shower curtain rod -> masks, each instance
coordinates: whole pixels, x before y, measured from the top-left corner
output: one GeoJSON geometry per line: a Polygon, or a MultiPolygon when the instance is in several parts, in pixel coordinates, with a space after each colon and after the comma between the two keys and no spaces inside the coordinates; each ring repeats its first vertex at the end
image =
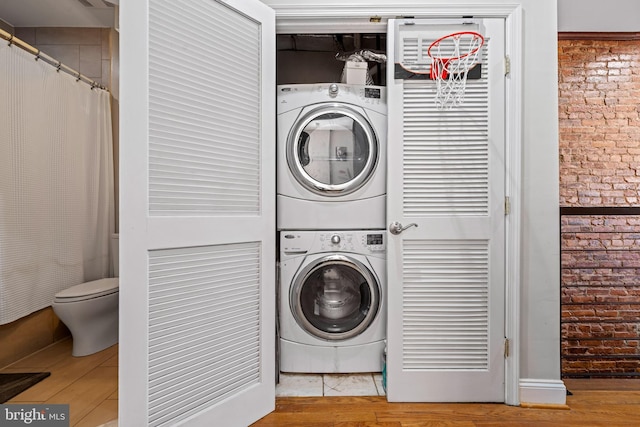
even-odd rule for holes
{"type": "Polygon", "coordinates": [[[9,46],[15,45],[34,55],[36,61],[40,59],[52,66],[56,68],[57,71],[63,71],[75,77],[77,81],[81,81],[90,85],[91,89],[98,88],[103,90],[107,90],[107,88],[87,77],[83,75],[79,72],[56,60],[45,53],[34,47],[24,41],[5,31],[0,28],[0,35],[4,40],[8,41],[9,46]]]}

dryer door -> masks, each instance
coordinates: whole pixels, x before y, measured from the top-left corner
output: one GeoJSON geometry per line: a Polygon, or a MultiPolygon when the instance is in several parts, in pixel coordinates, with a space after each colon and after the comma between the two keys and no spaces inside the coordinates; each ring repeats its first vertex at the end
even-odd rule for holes
{"type": "Polygon", "coordinates": [[[354,192],[365,184],[373,174],[377,165],[379,153],[378,140],[373,129],[365,116],[349,105],[337,103],[323,104],[302,115],[291,130],[287,142],[287,163],[294,177],[305,188],[317,194],[328,196],[341,196],[354,192]]]}
{"type": "Polygon", "coordinates": [[[342,340],[355,337],[367,329],[378,313],[380,305],[381,290],[376,276],[361,262],[351,257],[337,254],[322,257],[304,267],[296,276],[291,287],[290,298],[290,306],[295,319],[300,326],[315,337],[328,340],[342,340]]]}

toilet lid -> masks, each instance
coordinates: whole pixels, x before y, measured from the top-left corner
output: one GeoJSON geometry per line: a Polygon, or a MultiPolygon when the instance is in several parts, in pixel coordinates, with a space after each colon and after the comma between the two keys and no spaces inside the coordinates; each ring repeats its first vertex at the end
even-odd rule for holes
{"type": "Polygon", "coordinates": [[[62,291],[55,295],[55,299],[64,298],[90,297],[92,298],[116,292],[119,290],[119,278],[105,278],[76,285],[62,291]]]}

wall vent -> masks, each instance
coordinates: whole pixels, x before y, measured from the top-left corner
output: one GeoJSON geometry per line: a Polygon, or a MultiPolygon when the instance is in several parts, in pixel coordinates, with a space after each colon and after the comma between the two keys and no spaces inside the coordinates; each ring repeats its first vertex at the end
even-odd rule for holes
{"type": "Polygon", "coordinates": [[[112,8],[116,5],[115,4],[107,1],[105,0],[77,0],[79,3],[85,7],[90,8],[97,8],[101,9],[112,8]]]}

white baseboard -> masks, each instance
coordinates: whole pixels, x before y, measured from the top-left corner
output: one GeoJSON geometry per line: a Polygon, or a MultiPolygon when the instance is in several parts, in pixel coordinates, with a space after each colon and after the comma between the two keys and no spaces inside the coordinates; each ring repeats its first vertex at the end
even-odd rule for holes
{"type": "Polygon", "coordinates": [[[530,404],[553,405],[566,405],[566,388],[562,380],[557,380],[524,379],[520,379],[519,383],[520,395],[520,400],[521,404],[525,403],[530,404]]]}

